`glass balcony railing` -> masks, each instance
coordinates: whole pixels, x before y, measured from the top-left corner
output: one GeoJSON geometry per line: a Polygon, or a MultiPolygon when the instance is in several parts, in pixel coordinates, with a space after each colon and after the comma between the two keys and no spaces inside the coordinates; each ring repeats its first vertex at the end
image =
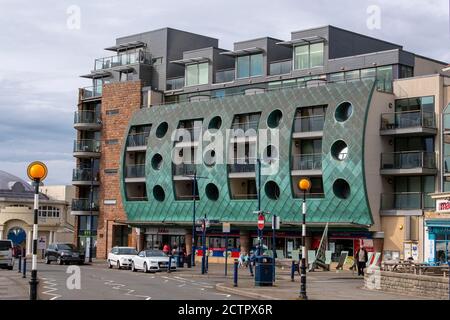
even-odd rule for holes
{"type": "Polygon", "coordinates": [[[229,173],[240,173],[255,172],[256,166],[256,159],[250,158],[237,158],[232,160],[231,160],[228,166],[229,173]]]}
{"type": "Polygon", "coordinates": [[[124,66],[132,64],[141,63],[151,64],[151,57],[150,53],[142,50],[137,50],[139,51],[127,52],[112,56],[107,57],[99,58],[95,60],[95,65],[94,69],[99,70],[108,69],[120,66],[124,66]]]}
{"type": "Polygon", "coordinates": [[[145,164],[138,164],[134,165],[126,165],[125,168],[125,177],[128,178],[136,178],[145,177],[145,164]]]}
{"type": "Polygon", "coordinates": [[[184,77],[178,77],[180,78],[175,78],[167,79],[166,84],[166,90],[178,90],[183,88],[184,86],[185,81],[184,77]]]}
{"type": "Polygon", "coordinates": [[[323,131],[323,129],[325,117],[324,115],[319,115],[315,116],[311,116],[297,117],[294,120],[294,132],[308,132],[323,131]]]}
{"type": "MultiPolygon", "coordinates": [[[[91,209],[90,203],[88,198],[79,198],[77,199],[72,199],[72,206],[71,210],[74,211],[90,211],[91,209]]],[[[98,201],[94,199],[94,201],[92,201],[92,211],[97,211],[99,210],[98,201]]]]}
{"type": "Polygon", "coordinates": [[[74,147],[73,151],[76,152],[94,152],[99,153],[100,151],[100,141],[96,140],[75,140],[74,143],[74,147]]]}
{"type": "Polygon", "coordinates": [[[202,128],[202,127],[198,126],[200,127],[182,128],[178,128],[176,134],[176,141],[179,142],[194,142],[199,140],[201,134],[202,128]]]}
{"type": "Polygon", "coordinates": [[[301,155],[296,155],[292,156],[292,170],[321,170],[322,168],[322,154],[303,154],[301,155]]]}
{"type": "Polygon", "coordinates": [[[147,146],[149,134],[149,132],[141,132],[143,133],[139,133],[129,134],[127,138],[127,147],[134,147],[147,146]]]}
{"type": "Polygon", "coordinates": [[[80,110],[82,111],[76,111],[74,114],[74,124],[100,124],[101,122],[99,113],[98,113],[94,111],[84,110],[80,110]]]}
{"type": "Polygon", "coordinates": [[[418,110],[416,111],[410,111],[390,113],[385,113],[381,115],[381,130],[401,129],[419,127],[436,129],[435,116],[434,112],[430,112],[418,110]]]}
{"type": "Polygon", "coordinates": [[[174,164],[172,168],[173,174],[174,176],[178,176],[193,175],[196,171],[196,164],[192,163],[184,163],[180,164],[174,164]]]}
{"type": "Polygon", "coordinates": [[[436,169],[436,161],[435,152],[409,151],[407,152],[401,152],[385,153],[381,154],[381,169],[410,169],[419,168],[436,169]]]}
{"type": "Polygon", "coordinates": [[[446,156],[445,158],[444,156],[444,166],[443,170],[445,174],[450,174],[450,156],[446,156]]]}
{"type": "Polygon", "coordinates": [[[94,86],[82,88],[82,99],[88,99],[102,96],[102,85],[96,85],[98,86],[94,86]]]}
{"type": "Polygon", "coordinates": [[[229,69],[225,70],[218,70],[216,73],[215,79],[215,83],[223,83],[230,82],[234,81],[235,77],[235,69],[229,69]]]}
{"type": "Polygon", "coordinates": [[[381,210],[406,210],[419,209],[423,209],[423,193],[419,192],[406,192],[402,193],[385,193],[381,194],[381,210]]]}
{"type": "Polygon", "coordinates": [[[244,131],[244,132],[250,129],[257,130],[258,128],[258,121],[250,121],[248,122],[238,122],[232,123],[231,128],[232,129],[236,130],[240,129],[244,131]]]}
{"type": "Polygon", "coordinates": [[[279,61],[271,63],[270,62],[269,71],[270,75],[278,75],[290,73],[292,69],[292,60],[286,60],[282,61],[279,61]]]}
{"type": "Polygon", "coordinates": [[[77,168],[73,169],[72,181],[98,181],[98,173],[95,172],[92,174],[91,168],[77,168]]]}

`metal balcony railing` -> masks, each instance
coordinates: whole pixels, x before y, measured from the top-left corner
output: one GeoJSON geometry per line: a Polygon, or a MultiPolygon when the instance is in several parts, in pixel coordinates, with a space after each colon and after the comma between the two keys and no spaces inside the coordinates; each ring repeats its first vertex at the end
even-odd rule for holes
{"type": "Polygon", "coordinates": [[[436,129],[435,116],[434,112],[430,112],[418,110],[416,111],[409,111],[389,113],[383,113],[381,116],[381,130],[401,129],[419,127],[436,129]]]}
{"type": "Polygon", "coordinates": [[[230,173],[238,173],[255,172],[256,168],[256,159],[252,158],[234,158],[236,159],[232,159],[228,165],[229,174],[230,173]]]}
{"type": "Polygon", "coordinates": [[[94,171],[93,175],[91,169],[92,168],[76,168],[74,169],[73,170],[72,181],[98,181],[98,173],[94,171]]]}
{"type": "Polygon", "coordinates": [[[128,178],[136,178],[145,177],[145,164],[137,164],[133,165],[126,165],[125,168],[125,177],[128,178]]]}
{"type": "Polygon", "coordinates": [[[250,129],[258,130],[258,121],[250,121],[248,122],[238,122],[232,123],[231,128],[232,129],[236,130],[240,129],[244,131],[244,132],[250,129]]]}
{"type": "Polygon", "coordinates": [[[151,56],[149,52],[142,50],[127,52],[112,56],[100,58],[96,59],[94,69],[99,70],[108,69],[116,67],[129,65],[138,63],[142,63],[151,64],[151,56]]]}
{"type": "Polygon", "coordinates": [[[257,199],[258,195],[256,194],[233,194],[232,197],[232,199],[239,200],[253,199],[257,199]]]}
{"type": "Polygon", "coordinates": [[[100,114],[94,111],[84,110],[80,110],[82,111],[76,111],[74,114],[74,124],[100,124],[101,122],[100,118],[100,114]]]}
{"type": "Polygon", "coordinates": [[[194,174],[196,171],[196,164],[192,163],[183,163],[179,164],[173,164],[172,169],[173,176],[177,176],[194,175],[194,174]]]}
{"type": "Polygon", "coordinates": [[[322,156],[319,152],[319,154],[308,154],[296,155],[292,156],[292,170],[321,170],[322,168],[322,156]]]}
{"type": "Polygon", "coordinates": [[[75,140],[74,143],[74,152],[94,152],[99,153],[100,151],[100,141],[94,140],[75,140]]]}
{"type": "MultiPolygon", "coordinates": [[[[90,206],[89,199],[87,198],[79,198],[77,199],[72,199],[72,206],[71,210],[74,211],[90,211],[90,206]]],[[[94,199],[94,200],[92,203],[92,210],[94,211],[98,211],[99,207],[98,206],[98,201],[94,199]]]]}
{"type": "MultiPolygon", "coordinates": [[[[183,194],[181,195],[175,195],[176,200],[182,200],[186,201],[189,200],[193,200],[193,195],[191,194],[183,194]]],[[[198,194],[196,194],[195,197],[196,200],[199,200],[200,199],[198,194]]]]}
{"type": "Polygon", "coordinates": [[[148,200],[147,196],[128,196],[127,194],[127,201],[146,201],[148,200]]]}
{"type": "Polygon", "coordinates": [[[436,169],[436,158],[434,152],[412,151],[405,152],[381,153],[381,169],[412,169],[417,168],[436,169]]]}
{"type": "Polygon", "coordinates": [[[149,132],[141,132],[143,133],[139,133],[129,134],[127,138],[127,147],[132,147],[147,146],[148,142],[149,132]]]}
{"type": "Polygon", "coordinates": [[[87,99],[91,98],[98,97],[102,96],[102,85],[96,85],[98,86],[93,86],[82,88],[82,97],[83,99],[87,99]]]}
{"type": "Polygon", "coordinates": [[[294,132],[308,132],[323,131],[323,129],[325,117],[324,115],[316,115],[318,116],[313,116],[295,117],[294,120],[294,132]]]}
{"type": "Polygon", "coordinates": [[[425,196],[425,193],[421,192],[398,192],[396,193],[385,193],[381,194],[381,210],[418,210],[426,208],[433,208],[434,206],[433,200],[429,197],[425,196]]]}

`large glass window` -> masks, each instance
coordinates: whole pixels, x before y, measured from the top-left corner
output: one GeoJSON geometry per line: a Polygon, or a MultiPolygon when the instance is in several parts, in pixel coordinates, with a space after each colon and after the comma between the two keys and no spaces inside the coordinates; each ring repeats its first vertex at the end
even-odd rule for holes
{"type": "Polygon", "coordinates": [[[324,43],[316,43],[314,44],[296,46],[294,49],[294,68],[299,70],[323,66],[324,60],[324,43]]]}
{"type": "Polygon", "coordinates": [[[254,55],[239,56],[237,59],[237,78],[244,78],[248,77],[261,76],[263,73],[263,54],[252,54],[254,55]]]}
{"type": "Polygon", "coordinates": [[[208,82],[208,74],[209,66],[207,62],[205,63],[194,64],[188,65],[186,67],[186,86],[200,85],[207,84],[208,82]]]}
{"type": "Polygon", "coordinates": [[[388,92],[392,92],[393,71],[392,66],[384,66],[382,67],[377,67],[377,71],[378,89],[384,91],[388,92]]]}

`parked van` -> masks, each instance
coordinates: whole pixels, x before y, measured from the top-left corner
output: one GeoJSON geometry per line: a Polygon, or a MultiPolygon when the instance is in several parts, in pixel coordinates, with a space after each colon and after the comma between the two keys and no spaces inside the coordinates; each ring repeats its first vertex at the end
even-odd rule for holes
{"type": "Polygon", "coordinates": [[[5,268],[5,267],[10,270],[12,270],[14,265],[13,246],[13,242],[10,240],[0,240],[0,267],[5,268]]]}

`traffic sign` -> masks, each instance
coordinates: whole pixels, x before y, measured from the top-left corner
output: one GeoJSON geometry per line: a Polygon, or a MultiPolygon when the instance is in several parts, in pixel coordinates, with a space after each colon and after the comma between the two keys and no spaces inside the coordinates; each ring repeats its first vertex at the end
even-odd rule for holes
{"type": "Polygon", "coordinates": [[[259,230],[263,230],[264,228],[265,221],[263,213],[262,215],[261,213],[258,217],[258,228],[259,230]]]}
{"type": "Polygon", "coordinates": [[[272,229],[278,230],[279,228],[280,230],[280,217],[275,215],[273,215],[272,218],[272,229]]]}
{"type": "Polygon", "coordinates": [[[223,229],[223,231],[221,232],[226,233],[230,233],[231,229],[230,231],[231,227],[231,224],[229,223],[224,222],[222,225],[223,229]]]}

